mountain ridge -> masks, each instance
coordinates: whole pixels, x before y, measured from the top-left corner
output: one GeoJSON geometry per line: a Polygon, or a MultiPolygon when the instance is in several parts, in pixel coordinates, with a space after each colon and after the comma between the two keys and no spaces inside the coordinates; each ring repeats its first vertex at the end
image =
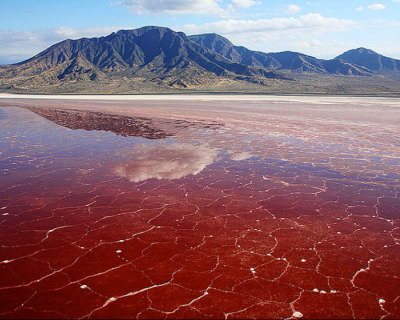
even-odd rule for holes
{"type": "MultiPolygon", "coordinates": [[[[116,31],[106,36],[73,40],[67,39],[53,45],[34,56],[16,64],[0,66],[0,90],[6,91],[39,92],[43,90],[50,92],[90,92],[100,90],[107,92],[153,92],[173,90],[219,90],[258,90],[262,91],[293,87],[297,90],[312,90],[311,86],[320,86],[315,79],[324,77],[327,87],[333,76],[335,82],[344,81],[341,77],[354,76],[363,76],[372,77],[379,74],[393,73],[397,74],[400,69],[400,61],[380,55],[369,49],[361,48],[350,50],[330,60],[319,59],[302,53],[289,51],[266,53],[234,45],[227,39],[215,33],[188,36],[182,32],[177,32],[165,27],[147,26],[137,29],[116,31]]],[[[340,91],[343,84],[333,84],[340,91]]]]}
{"type": "Polygon", "coordinates": [[[31,58],[8,67],[11,75],[16,72],[23,76],[32,76],[41,75],[46,80],[95,80],[110,74],[129,71],[133,74],[139,74],[149,72],[162,79],[174,70],[180,72],[192,69],[194,73],[211,73],[218,76],[249,78],[253,77],[268,78],[285,78],[284,76],[272,71],[236,63],[218,54],[213,53],[202,46],[190,41],[183,32],[179,33],[164,27],[147,26],[142,28],[131,30],[121,30],[104,37],[92,38],[83,38],[75,40],[67,39],[50,47],[31,58]],[[56,72],[48,75],[49,69],[56,72]]]}
{"type": "MultiPolygon", "coordinates": [[[[259,51],[254,51],[241,46],[235,46],[227,39],[215,33],[202,34],[189,36],[189,39],[205,46],[209,49],[226,57],[236,62],[245,64],[251,66],[255,66],[272,69],[277,71],[286,70],[304,72],[329,73],[347,75],[370,75],[379,69],[370,69],[368,64],[362,62],[359,56],[354,58],[354,52],[361,48],[347,51],[341,55],[330,60],[320,59],[302,53],[290,51],[276,52],[267,53],[259,51]]],[[[394,71],[400,71],[400,60],[385,57],[374,52],[378,56],[374,58],[378,60],[383,60],[388,64],[395,65],[394,71]]],[[[364,49],[372,52],[372,50],[364,49]]],[[[378,70],[383,72],[383,69],[378,70]]]]}
{"type": "Polygon", "coordinates": [[[353,49],[349,50],[333,59],[342,60],[350,63],[354,63],[374,71],[377,72],[383,72],[387,71],[392,72],[400,72],[400,60],[398,60],[384,56],[370,49],[359,47],[361,48],[353,49]]]}

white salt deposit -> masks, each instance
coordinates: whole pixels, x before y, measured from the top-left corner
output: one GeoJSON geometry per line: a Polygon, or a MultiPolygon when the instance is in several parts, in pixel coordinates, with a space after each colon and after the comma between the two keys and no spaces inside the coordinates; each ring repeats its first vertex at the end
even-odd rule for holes
{"type": "Polygon", "coordinates": [[[314,287],[313,292],[317,292],[318,294],[319,291],[316,287],[315,289],[314,287]]]}
{"type": "Polygon", "coordinates": [[[301,263],[302,261],[303,263],[307,261],[306,259],[301,259],[301,263]]]}
{"type": "Polygon", "coordinates": [[[320,293],[322,294],[326,294],[326,291],[325,290],[321,290],[320,293]]]}
{"type": "Polygon", "coordinates": [[[80,288],[82,289],[86,289],[89,287],[86,285],[81,285],[80,288]]]}
{"type": "Polygon", "coordinates": [[[380,298],[378,302],[380,303],[378,304],[384,304],[386,301],[385,300],[381,298],[381,300],[380,298]]]}
{"type": "Polygon", "coordinates": [[[166,100],[193,101],[270,101],[276,103],[297,102],[311,104],[337,104],[341,105],[356,104],[366,105],[377,104],[383,104],[398,107],[398,102],[397,98],[378,97],[368,97],[368,99],[361,97],[349,97],[327,96],[298,96],[254,95],[198,95],[200,94],[188,95],[175,94],[169,95],[153,95],[149,94],[143,95],[51,95],[29,94],[17,94],[1,93],[0,98],[11,99],[15,98],[18,99],[40,99],[47,100],[51,99],[64,100],[109,100],[114,101],[123,100],[127,101],[150,100],[155,100],[159,101],[166,100]]]}
{"type": "Polygon", "coordinates": [[[122,253],[122,250],[116,250],[116,253],[122,253]]]}
{"type": "Polygon", "coordinates": [[[303,314],[301,312],[297,311],[295,311],[292,316],[296,318],[302,318],[303,316],[303,314]]]}
{"type": "Polygon", "coordinates": [[[5,216],[9,215],[9,213],[5,212],[7,213],[4,213],[1,215],[5,216]]]}

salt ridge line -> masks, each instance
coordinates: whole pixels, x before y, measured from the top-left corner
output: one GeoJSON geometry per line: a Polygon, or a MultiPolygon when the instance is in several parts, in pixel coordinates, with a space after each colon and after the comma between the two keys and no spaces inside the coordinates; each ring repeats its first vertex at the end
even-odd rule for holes
{"type": "Polygon", "coordinates": [[[234,95],[214,94],[206,95],[186,94],[178,95],[180,94],[130,95],[64,95],[16,94],[0,93],[0,99],[23,99],[30,100],[34,99],[53,100],[100,100],[115,101],[137,101],[144,100],[167,101],[172,100],[191,101],[255,101],[278,102],[294,102],[312,104],[345,104],[349,103],[360,104],[368,104],[383,103],[391,106],[400,107],[400,98],[388,97],[371,97],[367,96],[363,97],[351,96],[341,97],[343,96],[318,96],[314,95],[306,96],[302,96],[256,95],[234,95]]]}

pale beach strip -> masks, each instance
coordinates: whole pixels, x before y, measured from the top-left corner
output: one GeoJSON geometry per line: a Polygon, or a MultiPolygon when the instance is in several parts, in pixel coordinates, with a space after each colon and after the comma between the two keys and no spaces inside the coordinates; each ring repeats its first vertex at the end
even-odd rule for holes
{"type": "Polygon", "coordinates": [[[384,104],[388,106],[396,106],[400,107],[400,97],[357,96],[330,96],[308,95],[261,95],[225,94],[160,94],[126,95],[75,95],[71,94],[59,95],[25,94],[18,94],[0,93],[0,99],[29,99],[52,100],[92,100],[115,101],[204,101],[245,101],[249,102],[253,101],[277,103],[284,103],[288,102],[312,104],[354,104],[358,105],[375,104],[384,104]]]}

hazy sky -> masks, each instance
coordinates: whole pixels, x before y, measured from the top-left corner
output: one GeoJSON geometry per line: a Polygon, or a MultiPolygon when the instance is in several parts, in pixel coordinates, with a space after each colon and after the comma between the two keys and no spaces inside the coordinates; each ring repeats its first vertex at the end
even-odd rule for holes
{"type": "Polygon", "coordinates": [[[0,64],[19,62],[36,54],[51,45],[67,38],[93,37],[107,35],[120,29],[132,29],[147,25],[165,26],[189,34],[213,32],[223,35],[236,45],[242,45],[254,50],[272,52],[288,50],[301,52],[321,58],[332,58],[347,50],[359,47],[366,47],[388,56],[400,59],[400,0],[312,0],[308,1],[244,0],[0,0],[0,64]]]}

